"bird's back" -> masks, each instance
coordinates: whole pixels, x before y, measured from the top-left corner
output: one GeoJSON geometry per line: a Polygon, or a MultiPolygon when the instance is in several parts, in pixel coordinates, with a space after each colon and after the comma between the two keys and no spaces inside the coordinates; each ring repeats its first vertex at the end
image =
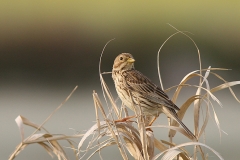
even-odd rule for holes
{"type": "Polygon", "coordinates": [[[130,69],[132,70],[120,71],[113,71],[112,74],[117,92],[120,98],[126,106],[133,110],[132,101],[133,99],[135,104],[139,104],[145,113],[149,112],[149,114],[158,115],[161,111],[161,107],[164,106],[175,110],[179,110],[179,108],[172,102],[164,91],[159,87],[153,83],[152,83],[150,79],[149,79],[140,72],[134,69],[130,69]]]}

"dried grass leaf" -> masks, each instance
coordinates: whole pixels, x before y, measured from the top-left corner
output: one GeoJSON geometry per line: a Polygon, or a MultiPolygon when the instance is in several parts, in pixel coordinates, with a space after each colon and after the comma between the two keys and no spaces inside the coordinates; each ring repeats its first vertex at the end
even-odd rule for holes
{"type": "Polygon", "coordinates": [[[152,159],[154,156],[154,140],[155,138],[153,132],[149,131],[146,131],[146,135],[147,141],[146,139],[147,143],[147,150],[149,157],[150,160],[152,160],[152,159]]]}
{"type": "Polygon", "coordinates": [[[41,138],[47,139],[45,138],[49,138],[52,137],[50,138],[54,137],[50,134],[46,133],[37,133],[39,134],[35,134],[28,138],[27,139],[25,142],[26,143],[30,143],[28,142],[33,143],[31,142],[37,140],[41,138]]]}
{"type": "Polygon", "coordinates": [[[129,142],[130,140],[132,144],[133,142],[138,148],[142,148],[142,146],[140,136],[138,131],[134,129],[135,130],[130,130],[130,128],[134,128],[130,125],[128,125],[125,123],[126,124],[122,123],[121,124],[120,126],[119,124],[117,124],[117,128],[120,133],[122,133],[123,138],[127,138],[129,142]],[[121,127],[122,124],[123,125],[126,127],[121,127]]]}
{"type": "Polygon", "coordinates": [[[221,131],[220,122],[219,121],[216,113],[214,107],[212,107],[214,116],[214,119],[217,125],[219,131],[220,137],[221,139],[221,131]]]}
{"type": "MultiPolygon", "coordinates": [[[[182,150],[182,152],[178,151],[179,153],[177,155],[179,154],[179,157],[178,158],[182,160],[190,160],[189,156],[186,150],[185,150],[181,147],[182,148],[178,148],[182,150]]],[[[158,144],[159,143],[162,143],[160,144],[164,146],[161,150],[162,152],[168,149],[168,148],[163,145],[163,143],[171,146],[172,147],[176,146],[177,145],[163,140],[160,140],[164,143],[159,142],[161,141],[156,140],[158,144]]],[[[174,158],[176,156],[175,154],[174,158]]],[[[169,156],[168,154],[167,156],[169,156]]]]}
{"type": "MultiPolygon", "coordinates": [[[[181,153],[179,150],[171,150],[167,152],[166,152],[162,158],[160,159],[163,160],[172,160],[178,155],[181,153]]],[[[181,158],[179,159],[181,160],[181,158]]]]}
{"type": "MultiPolygon", "coordinates": [[[[199,99],[195,101],[194,102],[194,126],[195,134],[197,134],[198,136],[199,130],[199,124],[200,112],[201,102],[200,102],[201,100],[199,99]]],[[[198,88],[196,92],[196,95],[201,95],[202,86],[205,81],[206,83],[206,87],[207,87],[206,89],[207,93],[210,89],[209,84],[207,78],[209,74],[210,68],[211,67],[209,67],[205,74],[206,75],[202,78],[204,78],[203,82],[201,77],[202,73],[200,76],[200,83],[198,88]]],[[[206,94],[208,99],[209,99],[209,93],[206,94]]]]}
{"type": "Polygon", "coordinates": [[[230,91],[234,98],[240,103],[240,101],[236,96],[232,89],[231,88],[232,86],[239,85],[240,83],[240,81],[234,81],[232,82],[225,82],[225,83],[211,89],[211,91],[212,93],[218,91],[223,90],[221,89],[229,88],[230,91]]]}
{"type": "Polygon", "coordinates": [[[52,154],[53,150],[51,147],[50,147],[45,143],[39,142],[38,144],[43,147],[52,158],[53,158],[54,155],[52,154]]]}
{"type": "Polygon", "coordinates": [[[78,160],[78,154],[77,150],[73,144],[71,140],[66,139],[67,141],[70,145],[72,150],[73,150],[76,160],[78,160]]]}
{"type": "Polygon", "coordinates": [[[168,149],[168,147],[167,147],[161,142],[155,138],[154,139],[154,146],[159,150],[162,152],[168,149]]]}
{"type": "MultiPolygon", "coordinates": [[[[52,146],[52,150],[55,155],[60,159],[62,158],[66,160],[67,160],[67,157],[65,152],[61,146],[58,142],[59,141],[53,140],[49,140],[49,144],[52,146]]],[[[54,137],[50,134],[44,134],[43,137],[47,139],[47,138],[54,137]]]]}
{"type": "Polygon", "coordinates": [[[59,159],[64,158],[62,159],[67,160],[67,157],[65,152],[61,146],[57,141],[50,141],[48,142],[52,145],[53,149],[53,153],[55,153],[55,154],[59,159]]]}
{"type": "Polygon", "coordinates": [[[114,141],[107,141],[109,142],[105,143],[102,145],[88,157],[87,160],[91,158],[93,155],[101,150],[106,147],[111,146],[117,143],[114,141]]]}
{"type": "MultiPolygon", "coordinates": [[[[160,141],[164,144],[166,144],[171,147],[175,147],[177,145],[174,143],[163,140],[160,141]]],[[[188,155],[188,153],[182,146],[181,148],[178,148],[182,151],[184,151],[182,152],[186,155],[188,155]]],[[[188,157],[189,157],[190,156],[188,156],[188,157]]]]}
{"type": "Polygon", "coordinates": [[[69,141],[70,138],[78,138],[83,136],[82,134],[70,136],[64,135],[55,135],[43,133],[38,133],[40,134],[35,134],[30,137],[29,137],[25,140],[24,141],[25,144],[29,144],[43,142],[47,142],[53,140],[57,140],[55,141],[61,140],[65,140],[69,141]],[[51,136],[48,136],[49,135],[51,136]],[[48,138],[45,138],[46,137],[48,138]]]}
{"type": "MultiPolygon", "coordinates": [[[[78,150],[80,151],[81,148],[85,140],[92,134],[93,134],[93,133],[97,128],[98,130],[98,124],[96,124],[92,126],[84,135],[80,141],[78,145],[78,150]]],[[[101,121],[100,124],[100,126],[102,126],[106,124],[106,122],[105,121],[101,121]]]]}
{"type": "MultiPolygon", "coordinates": [[[[186,84],[187,81],[195,77],[202,77],[202,75],[197,73],[198,72],[200,72],[200,70],[195,70],[189,73],[185,76],[184,77],[181,81],[178,86],[179,86],[176,90],[173,96],[172,101],[175,102],[176,102],[177,96],[178,98],[179,93],[184,85],[182,84],[186,84]]],[[[214,73],[208,71],[216,70],[225,71],[223,70],[228,70],[230,69],[220,68],[210,68],[206,69],[202,69],[202,71],[204,71],[208,72],[207,75],[208,77],[209,73],[213,74],[214,73]]],[[[173,88],[174,87],[171,87],[167,89],[164,91],[167,92],[173,88]]]]}
{"type": "Polygon", "coordinates": [[[9,160],[13,160],[23,149],[28,145],[26,144],[20,143],[16,148],[14,152],[10,155],[9,160]]]}
{"type": "Polygon", "coordinates": [[[136,143],[134,143],[129,139],[125,137],[123,138],[125,142],[125,145],[129,153],[133,156],[135,160],[144,160],[143,155],[142,157],[141,150],[140,152],[138,145],[137,147],[136,143]]]}
{"type": "Polygon", "coordinates": [[[173,96],[172,100],[175,104],[176,102],[176,101],[182,88],[187,81],[194,77],[196,77],[200,75],[193,72],[195,71],[191,72],[184,77],[178,86],[173,96]]]}
{"type": "Polygon", "coordinates": [[[213,108],[211,101],[210,102],[208,98],[208,101],[205,103],[209,103],[206,105],[206,109],[204,110],[206,110],[206,114],[204,119],[203,120],[203,124],[198,134],[198,137],[202,137],[201,136],[204,132],[208,122],[210,114],[209,107],[210,104],[213,108]]]}
{"type": "Polygon", "coordinates": [[[32,122],[23,116],[19,115],[15,120],[20,131],[21,139],[23,143],[24,137],[24,125],[27,125],[36,129],[39,129],[40,131],[41,128],[45,130],[47,132],[48,132],[45,128],[38,125],[32,122]]]}
{"type": "Polygon", "coordinates": [[[164,151],[161,153],[160,153],[153,157],[155,158],[152,159],[156,159],[158,158],[162,155],[169,151],[174,150],[175,150],[181,147],[192,146],[201,146],[205,147],[214,153],[220,160],[224,160],[220,154],[210,147],[205,144],[198,142],[187,142],[189,143],[184,143],[168,149],[164,151]]]}

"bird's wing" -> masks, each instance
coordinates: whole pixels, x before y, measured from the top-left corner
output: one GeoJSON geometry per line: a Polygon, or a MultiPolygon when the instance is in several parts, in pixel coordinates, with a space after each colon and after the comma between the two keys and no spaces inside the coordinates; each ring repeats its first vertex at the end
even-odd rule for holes
{"type": "Polygon", "coordinates": [[[146,98],[151,101],[155,103],[157,103],[176,110],[180,110],[169,98],[167,95],[161,88],[154,84],[145,76],[140,72],[136,70],[130,70],[128,71],[124,71],[126,72],[122,75],[124,76],[126,81],[126,85],[129,90],[133,92],[138,93],[146,98]]]}

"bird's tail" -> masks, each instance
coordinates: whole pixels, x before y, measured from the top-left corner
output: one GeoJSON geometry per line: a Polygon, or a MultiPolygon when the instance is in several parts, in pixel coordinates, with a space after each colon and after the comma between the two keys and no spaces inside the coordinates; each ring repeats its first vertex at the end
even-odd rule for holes
{"type": "Polygon", "coordinates": [[[196,139],[196,136],[187,128],[189,127],[186,127],[184,123],[179,119],[177,114],[175,110],[171,108],[166,108],[164,107],[165,114],[169,117],[172,118],[179,123],[188,134],[189,135],[194,139],[196,139]],[[166,113],[167,110],[168,113],[166,113]]]}

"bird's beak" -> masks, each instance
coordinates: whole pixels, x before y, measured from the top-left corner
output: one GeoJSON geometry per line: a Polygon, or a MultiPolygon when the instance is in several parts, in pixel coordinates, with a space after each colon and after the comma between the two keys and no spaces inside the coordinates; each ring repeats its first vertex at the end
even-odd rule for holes
{"type": "Polygon", "coordinates": [[[135,61],[135,59],[131,58],[128,58],[127,62],[130,63],[136,62],[135,61]]]}

